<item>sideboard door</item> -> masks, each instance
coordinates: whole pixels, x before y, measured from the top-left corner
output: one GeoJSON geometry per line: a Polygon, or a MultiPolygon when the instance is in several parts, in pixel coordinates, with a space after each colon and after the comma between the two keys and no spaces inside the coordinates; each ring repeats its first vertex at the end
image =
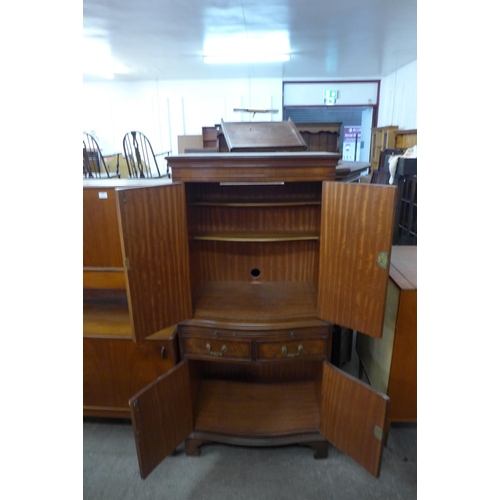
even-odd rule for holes
{"type": "Polygon", "coordinates": [[[163,459],[175,451],[176,447],[182,443],[193,429],[193,407],[191,398],[189,370],[188,361],[183,361],[171,370],[162,375],[131,398],[129,403],[134,431],[141,478],[145,479],[163,459]]]}
{"type": "Polygon", "coordinates": [[[318,294],[318,318],[355,330],[376,338],[381,338],[389,273],[395,204],[397,188],[383,185],[355,184],[327,181],[323,183],[318,294]]]}
{"type": "Polygon", "coordinates": [[[379,474],[383,448],[383,432],[389,401],[387,396],[375,390],[363,382],[338,369],[329,363],[324,361],[323,370],[322,395],[320,421],[320,431],[324,438],[340,450],[348,455],[377,478],[379,474]]]}
{"type": "Polygon", "coordinates": [[[117,189],[117,204],[122,250],[126,272],[126,285],[134,340],[139,341],[160,330],[192,317],[192,301],[190,288],[187,225],[184,183],[174,183],[160,186],[123,189],[117,189]]]}

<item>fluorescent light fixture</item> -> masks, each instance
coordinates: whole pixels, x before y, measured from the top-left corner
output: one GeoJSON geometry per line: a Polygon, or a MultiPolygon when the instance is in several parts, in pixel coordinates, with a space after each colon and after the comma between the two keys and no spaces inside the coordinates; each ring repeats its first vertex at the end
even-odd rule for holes
{"type": "Polygon", "coordinates": [[[207,64],[229,64],[252,63],[262,63],[285,62],[290,60],[290,54],[229,54],[225,55],[203,56],[203,62],[207,64]]]}
{"type": "Polygon", "coordinates": [[[224,36],[219,35],[207,36],[204,43],[203,62],[209,64],[227,64],[260,63],[285,62],[290,60],[290,47],[287,32],[249,33],[236,33],[224,36]]]}
{"type": "Polygon", "coordinates": [[[83,42],[83,74],[90,74],[103,77],[104,78],[113,79],[115,74],[129,73],[130,69],[117,62],[112,57],[110,48],[106,41],[102,39],[88,38],[84,37],[83,42]]]}

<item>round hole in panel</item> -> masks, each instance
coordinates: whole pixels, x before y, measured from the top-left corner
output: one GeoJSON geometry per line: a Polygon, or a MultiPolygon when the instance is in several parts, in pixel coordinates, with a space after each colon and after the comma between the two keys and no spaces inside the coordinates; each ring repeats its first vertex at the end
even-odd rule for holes
{"type": "Polygon", "coordinates": [[[255,268],[251,270],[250,273],[254,280],[260,278],[261,273],[259,269],[255,268]]]}

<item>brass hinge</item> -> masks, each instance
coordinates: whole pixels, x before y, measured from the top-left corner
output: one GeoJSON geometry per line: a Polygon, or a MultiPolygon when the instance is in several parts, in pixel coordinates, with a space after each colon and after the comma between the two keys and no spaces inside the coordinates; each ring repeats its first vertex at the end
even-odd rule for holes
{"type": "Polygon", "coordinates": [[[380,441],[384,440],[383,439],[383,429],[376,425],[374,427],[374,434],[376,438],[380,441]]]}
{"type": "Polygon", "coordinates": [[[125,259],[125,266],[127,271],[130,271],[130,264],[129,259],[127,256],[125,259]]]}
{"type": "Polygon", "coordinates": [[[120,195],[121,194],[122,203],[126,203],[126,195],[125,191],[121,191],[120,195]]]}

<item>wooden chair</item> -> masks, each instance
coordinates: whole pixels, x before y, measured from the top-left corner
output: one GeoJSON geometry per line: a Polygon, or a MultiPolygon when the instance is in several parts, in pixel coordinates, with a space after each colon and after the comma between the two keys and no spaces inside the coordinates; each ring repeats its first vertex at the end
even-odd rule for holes
{"type": "Polygon", "coordinates": [[[158,165],[155,154],[150,142],[146,136],[140,132],[136,131],[130,131],[123,137],[123,145],[124,155],[127,165],[130,178],[150,178],[168,176],[168,173],[161,175],[158,165]]]}
{"type": "MultiPolygon", "coordinates": [[[[89,134],[84,132],[83,135],[83,178],[108,178],[112,177],[97,142],[94,137],[89,134]]],[[[117,171],[115,175],[119,177],[118,164],[117,167],[117,171]]]]}

